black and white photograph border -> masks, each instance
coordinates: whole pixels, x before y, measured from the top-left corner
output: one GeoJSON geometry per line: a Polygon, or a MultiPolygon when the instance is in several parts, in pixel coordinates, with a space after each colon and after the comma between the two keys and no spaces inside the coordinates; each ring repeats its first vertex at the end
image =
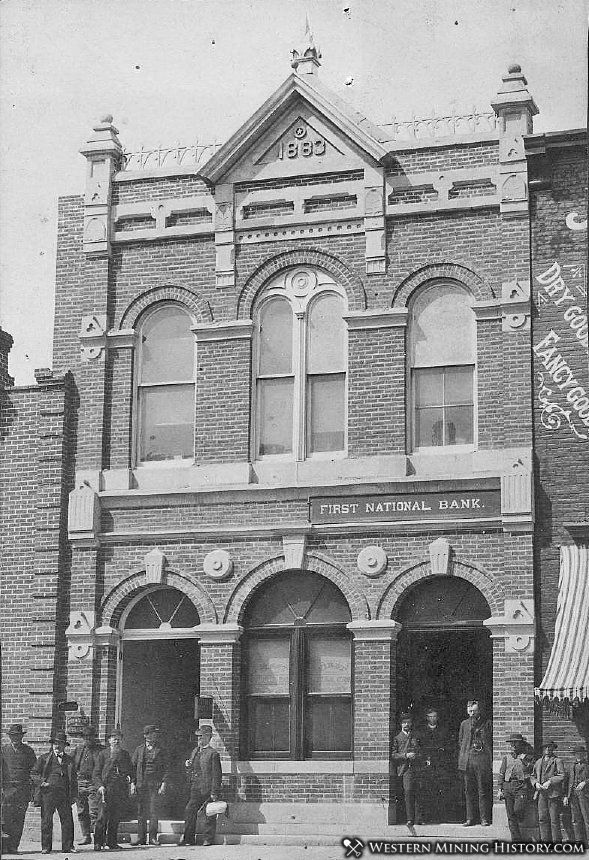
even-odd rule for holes
{"type": "Polygon", "coordinates": [[[213,860],[311,857],[317,860],[402,853],[580,853],[589,841],[589,374],[587,343],[587,3],[583,0],[83,0],[4,0],[0,5],[0,441],[2,856],[97,851],[182,860],[205,853],[213,860]]]}

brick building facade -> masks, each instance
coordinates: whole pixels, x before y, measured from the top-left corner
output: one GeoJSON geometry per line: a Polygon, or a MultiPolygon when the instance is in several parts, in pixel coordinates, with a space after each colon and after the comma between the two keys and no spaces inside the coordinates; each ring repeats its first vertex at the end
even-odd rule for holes
{"type": "Polygon", "coordinates": [[[405,141],[376,127],[324,87],[318,77],[319,57],[312,40],[292,56],[294,72],[244,126],[203,165],[131,170],[110,117],[103,118],[82,150],[88,164],[85,194],[60,199],[53,372],[40,373],[37,389],[6,388],[3,520],[5,571],[4,720],[27,720],[32,741],[40,742],[61,716],[56,703],[75,699],[101,732],[120,723],[130,747],[140,739],[143,722],[161,722],[179,747],[187,743],[196,700],[212,699],[212,719],[235,819],[243,830],[286,816],[303,828],[395,822],[398,813],[390,777],[390,744],[402,709],[438,705],[453,732],[464,717],[467,697],[477,695],[493,717],[496,760],[513,730],[539,740],[547,720],[551,732],[575,738],[576,725],[542,712],[533,699],[552,645],[558,587],[558,546],[576,542],[588,515],[587,481],[571,492],[571,474],[580,476],[582,408],[556,427],[542,409],[537,343],[554,327],[586,390],[586,346],[572,321],[587,312],[580,290],[569,322],[536,282],[553,263],[578,265],[586,245],[586,230],[570,230],[561,219],[582,208],[583,134],[532,135],[536,106],[519,67],[511,66],[496,97],[488,127],[476,116],[460,119],[454,133],[405,141]]]}

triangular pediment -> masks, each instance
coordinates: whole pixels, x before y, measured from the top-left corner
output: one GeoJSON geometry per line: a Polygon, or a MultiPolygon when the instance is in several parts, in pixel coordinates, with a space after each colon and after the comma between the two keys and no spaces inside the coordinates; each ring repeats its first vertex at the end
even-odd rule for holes
{"type": "Polygon", "coordinates": [[[341,171],[360,168],[367,164],[375,166],[383,162],[388,153],[384,133],[353,108],[342,101],[317,81],[309,82],[294,73],[217,152],[198,172],[213,184],[260,180],[297,175],[341,171]]]}

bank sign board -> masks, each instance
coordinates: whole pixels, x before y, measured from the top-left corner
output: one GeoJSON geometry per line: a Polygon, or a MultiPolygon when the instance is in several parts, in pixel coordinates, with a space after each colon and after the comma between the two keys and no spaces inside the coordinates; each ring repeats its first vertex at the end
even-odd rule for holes
{"type": "Polygon", "coordinates": [[[310,497],[310,522],[316,524],[329,524],[363,522],[382,522],[495,518],[501,515],[500,489],[479,491],[473,490],[463,491],[385,494],[360,496],[332,497],[310,497]]]}

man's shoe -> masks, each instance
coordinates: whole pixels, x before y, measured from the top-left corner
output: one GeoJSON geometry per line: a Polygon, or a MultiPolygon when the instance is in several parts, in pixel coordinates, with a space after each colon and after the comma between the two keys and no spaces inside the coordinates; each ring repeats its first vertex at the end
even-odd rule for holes
{"type": "Polygon", "coordinates": [[[49,854],[51,853],[51,849],[45,848],[46,849],[42,849],[41,853],[44,854],[49,854]]]}
{"type": "Polygon", "coordinates": [[[72,843],[71,845],[65,848],[62,848],[62,853],[75,853],[77,849],[76,848],[72,843]]]}
{"type": "Polygon", "coordinates": [[[473,820],[469,819],[468,819],[464,822],[463,826],[465,827],[469,827],[474,826],[475,822],[473,820]]]}
{"type": "Polygon", "coordinates": [[[490,826],[490,822],[486,820],[483,819],[481,822],[481,826],[487,827],[490,826]]]}
{"type": "Polygon", "coordinates": [[[151,837],[150,836],[148,843],[149,845],[154,846],[159,846],[159,842],[157,838],[151,837]]]}
{"type": "Polygon", "coordinates": [[[99,851],[103,849],[101,848],[104,847],[100,844],[94,843],[94,849],[95,851],[99,851]]]}
{"type": "Polygon", "coordinates": [[[81,845],[86,845],[91,844],[92,841],[91,836],[88,835],[82,840],[78,842],[78,845],[83,846],[81,845]]]}
{"type": "Polygon", "coordinates": [[[122,846],[117,843],[113,843],[115,844],[108,844],[106,847],[110,850],[122,850],[122,846]]]}
{"type": "Polygon", "coordinates": [[[202,844],[205,847],[210,846],[213,844],[211,840],[205,839],[202,844]]]}

